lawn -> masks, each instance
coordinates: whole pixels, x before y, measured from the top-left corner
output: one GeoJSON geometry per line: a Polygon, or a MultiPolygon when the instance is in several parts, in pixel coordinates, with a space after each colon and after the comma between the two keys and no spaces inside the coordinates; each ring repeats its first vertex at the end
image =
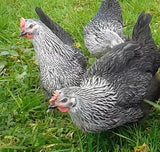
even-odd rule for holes
{"type": "MultiPolygon", "coordinates": [[[[5,152],[20,152],[18,151],[37,152],[39,151],[44,152],[134,152],[134,148],[141,145],[146,144],[148,150],[139,152],[160,152],[160,112],[153,108],[148,116],[137,123],[127,125],[98,134],[83,133],[74,126],[68,114],[64,114],[57,111],[50,113],[46,113],[46,110],[48,103],[45,102],[45,96],[39,85],[39,72],[34,50],[31,41],[27,39],[23,39],[19,40],[19,21],[20,17],[29,18],[37,18],[36,14],[34,10],[36,6],[40,7],[55,21],[59,24],[72,35],[76,42],[80,43],[82,51],[87,57],[90,63],[94,60],[93,59],[86,50],[83,40],[83,30],[85,26],[93,16],[100,6],[101,0],[35,0],[0,0],[0,82],[0,151],[5,152]]],[[[158,47],[160,48],[160,18],[160,5],[159,0],[119,0],[123,10],[124,33],[130,35],[139,13],[144,10],[153,16],[151,27],[153,36],[158,47]]]]}

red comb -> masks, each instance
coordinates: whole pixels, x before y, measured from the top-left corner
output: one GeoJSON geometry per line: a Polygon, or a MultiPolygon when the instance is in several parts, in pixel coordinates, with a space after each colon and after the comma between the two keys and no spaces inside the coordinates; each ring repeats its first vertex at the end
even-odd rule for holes
{"type": "Polygon", "coordinates": [[[25,20],[22,16],[20,19],[20,29],[23,31],[25,27],[25,20]]]}
{"type": "Polygon", "coordinates": [[[53,96],[49,101],[49,103],[52,103],[56,101],[59,95],[59,93],[56,89],[56,91],[54,91],[53,96]]]}

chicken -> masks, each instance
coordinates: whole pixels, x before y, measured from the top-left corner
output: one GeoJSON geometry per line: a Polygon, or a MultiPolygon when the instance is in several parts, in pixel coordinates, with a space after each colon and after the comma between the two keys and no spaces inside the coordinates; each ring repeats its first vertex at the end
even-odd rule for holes
{"type": "Polygon", "coordinates": [[[50,103],[48,110],[52,109],[57,107],[61,112],[68,112],[74,124],[80,129],[87,132],[99,132],[114,128],[124,124],[137,121],[140,118],[144,116],[146,111],[144,103],[144,99],[156,100],[160,94],[157,95],[158,90],[153,91],[155,81],[154,77],[157,70],[160,65],[160,51],[159,53],[152,37],[150,29],[149,24],[152,18],[150,14],[145,14],[143,11],[139,16],[137,22],[134,27],[133,32],[133,40],[118,45],[94,63],[87,71],[84,75],[81,86],[75,86],[63,88],[54,92],[55,95],[51,98],[50,103]]]}
{"type": "Polygon", "coordinates": [[[52,28],[52,24],[48,25],[48,27],[40,21],[35,19],[27,19],[21,18],[20,21],[20,28],[21,30],[20,37],[24,36],[25,38],[32,39],[39,65],[41,80],[42,87],[43,87],[47,94],[47,98],[51,98],[52,92],[55,90],[60,89],[64,87],[71,86],[79,86],[82,78],[82,76],[86,70],[86,68],[87,64],[84,56],[79,49],[78,49],[71,45],[71,38],[61,29],[63,28],[58,28],[58,32],[56,31],[51,31],[51,29],[54,30],[54,28],[52,28]],[[67,35],[69,40],[67,44],[67,42],[67,35]],[[65,39],[64,41],[63,36],[64,34],[65,39]],[[61,30],[62,34],[61,36],[60,32],[61,30]]]}
{"type": "Polygon", "coordinates": [[[96,57],[99,58],[102,56],[112,48],[117,45],[124,42],[126,39],[124,35],[122,33],[122,11],[120,6],[118,2],[118,0],[103,0],[103,2],[102,2],[99,10],[94,17],[85,28],[84,31],[84,39],[86,46],[91,54],[96,57]]]}

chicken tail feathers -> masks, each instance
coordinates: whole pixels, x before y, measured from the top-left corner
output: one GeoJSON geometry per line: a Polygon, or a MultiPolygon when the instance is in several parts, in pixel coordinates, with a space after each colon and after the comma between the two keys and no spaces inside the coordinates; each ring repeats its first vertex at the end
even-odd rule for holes
{"type": "Polygon", "coordinates": [[[139,16],[137,22],[134,27],[133,30],[132,39],[143,45],[143,48],[140,50],[143,50],[143,59],[141,63],[146,63],[144,64],[143,65],[143,69],[145,69],[147,71],[151,71],[153,78],[152,78],[150,86],[149,86],[147,94],[146,99],[152,101],[158,100],[158,99],[160,96],[160,81],[158,76],[156,73],[158,69],[160,66],[160,52],[158,51],[156,46],[152,37],[151,30],[149,26],[150,23],[152,19],[152,17],[151,15],[144,12],[142,12],[139,16]]]}
{"type": "Polygon", "coordinates": [[[143,43],[145,40],[145,42],[152,39],[151,31],[149,25],[152,19],[152,16],[149,14],[145,14],[144,10],[139,16],[137,21],[133,29],[132,38],[134,41],[139,41],[137,42],[143,43]]]}
{"type": "Polygon", "coordinates": [[[121,7],[118,1],[119,0],[104,0],[102,3],[100,8],[98,14],[106,14],[107,16],[107,18],[109,18],[113,20],[116,20],[122,24],[123,23],[122,18],[122,12],[121,7]]]}
{"type": "Polygon", "coordinates": [[[70,35],[60,26],[56,23],[51,20],[42,10],[41,8],[37,7],[36,6],[35,10],[41,21],[42,22],[56,35],[60,38],[62,42],[68,45],[72,46],[74,42],[74,41],[70,35]]]}
{"type": "Polygon", "coordinates": [[[51,19],[43,12],[41,8],[37,7],[36,6],[35,10],[40,19],[47,27],[51,29],[52,23],[51,19]]]}

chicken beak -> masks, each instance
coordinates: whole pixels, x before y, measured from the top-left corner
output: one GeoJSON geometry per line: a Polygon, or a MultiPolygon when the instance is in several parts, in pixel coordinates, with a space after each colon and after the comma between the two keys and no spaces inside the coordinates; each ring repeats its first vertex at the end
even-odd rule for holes
{"type": "Polygon", "coordinates": [[[49,105],[47,109],[47,113],[57,108],[57,106],[55,105],[49,105]]]}
{"type": "Polygon", "coordinates": [[[53,96],[49,101],[50,104],[47,109],[47,112],[51,112],[49,111],[53,110],[57,108],[57,104],[56,106],[55,102],[57,99],[59,95],[59,93],[56,89],[56,91],[54,91],[53,96]]]}
{"type": "Polygon", "coordinates": [[[27,35],[27,32],[23,31],[21,31],[19,36],[20,40],[23,36],[27,35]]]}

